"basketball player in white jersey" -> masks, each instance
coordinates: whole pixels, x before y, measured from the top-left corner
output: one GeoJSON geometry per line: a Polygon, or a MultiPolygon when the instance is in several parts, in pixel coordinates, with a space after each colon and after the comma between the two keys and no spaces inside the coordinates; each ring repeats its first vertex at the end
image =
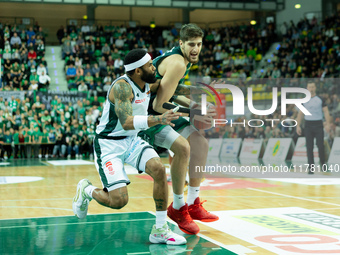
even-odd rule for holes
{"type": "Polygon", "coordinates": [[[156,83],[155,68],[152,64],[150,55],[141,49],[136,49],[129,52],[124,59],[125,75],[115,80],[109,89],[100,122],[96,130],[96,136],[94,140],[95,164],[100,176],[104,189],[94,187],[89,180],[83,179],[78,183],[76,195],[73,200],[73,210],[76,216],[81,219],[86,217],[89,203],[93,198],[101,205],[115,209],[120,209],[128,203],[128,195],[127,186],[130,182],[124,169],[124,163],[128,163],[139,171],[149,174],[154,180],[153,196],[156,207],[156,223],[153,227],[149,238],[150,242],[177,245],[185,244],[187,239],[170,231],[166,222],[168,197],[168,189],[165,168],[158,155],[150,145],[137,136],[138,132],[158,124],[173,125],[171,121],[177,119],[181,115],[170,110],[159,116],[146,116],[151,93],[149,83],[156,83]]]}

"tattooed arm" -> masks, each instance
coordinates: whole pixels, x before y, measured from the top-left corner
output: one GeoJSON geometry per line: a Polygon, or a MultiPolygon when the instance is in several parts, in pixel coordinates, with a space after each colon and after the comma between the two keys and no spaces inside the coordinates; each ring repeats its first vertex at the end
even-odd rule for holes
{"type": "MultiPolygon", "coordinates": [[[[131,130],[135,129],[133,122],[134,117],[133,115],[132,104],[133,94],[131,86],[127,82],[123,81],[120,81],[115,84],[110,92],[109,98],[115,105],[115,111],[122,126],[126,130],[131,130]]],[[[170,110],[161,115],[152,116],[154,115],[148,116],[148,126],[150,127],[154,126],[158,124],[168,125],[172,125],[171,121],[176,119],[181,115],[177,113],[174,113],[170,110]]],[[[145,112],[145,116],[148,114],[145,112]]]]}
{"type": "Polygon", "coordinates": [[[183,84],[179,84],[176,89],[175,91],[175,95],[189,95],[194,92],[199,91],[197,92],[202,92],[202,90],[201,90],[197,87],[185,85],[183,84]]]}
{"type": "Polygon", "coordinates": [[[110,93],[109,97],[112,102],[114,102],[115,106],[115,111],[122,126],[125,130],[130,130],[134,129],[133,124],[133,115],[132,104],[131,102],[133,98],[133,94],[131,86],[126,82],[124,81],[118,81],[113,87],[110,93]]]}

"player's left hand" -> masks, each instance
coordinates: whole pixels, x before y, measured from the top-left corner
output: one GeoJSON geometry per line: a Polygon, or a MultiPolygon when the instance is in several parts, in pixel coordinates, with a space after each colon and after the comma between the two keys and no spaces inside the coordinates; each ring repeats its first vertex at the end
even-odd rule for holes
{"type": "Polygon", "coordinates": [[[155,83],[150,84],[150,88],[151,92],[156,92],[157,91],[159,86],[160,86],[161,80],[162,79],[158,79],[155,83]]]}

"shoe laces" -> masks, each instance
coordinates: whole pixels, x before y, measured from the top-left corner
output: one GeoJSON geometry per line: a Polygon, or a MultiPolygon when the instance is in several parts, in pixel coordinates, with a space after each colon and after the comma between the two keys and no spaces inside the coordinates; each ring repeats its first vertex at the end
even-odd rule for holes
{"type": "Polygon", "coordinates": [[[185,210],[179,212],[182,214],[186,221],[191,222],[193,221],[189,213],[189,211],[191,209],[187,209],[189,210],[185,210]]]}
{"type": "Polygon", "coordinates": [[[201,201],[200,203],[191,205],[188,210],[189,211],[191,211],[199,208],[204,211],[207,212],[207,210],[201,205],[206,202],[208,201],[206,200],[201,201]]]}

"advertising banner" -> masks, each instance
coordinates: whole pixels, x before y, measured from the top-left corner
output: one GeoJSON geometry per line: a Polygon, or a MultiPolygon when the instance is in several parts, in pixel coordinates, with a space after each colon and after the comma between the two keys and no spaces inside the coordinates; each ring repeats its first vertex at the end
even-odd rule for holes
{"type": "Polygon", "coordinates": [[[339,165],[340,161],[340,137],[335,137],[333,143],[332,147],[328,161],[328,163],[333,164],[338,163],[339,165]]]}
{"type": "Polygon", "coordinates": [[[234,157],[232,158],[238,157],[238,156],[242,142],[242,139],[240,138],[227,138],[223,139],[221,148],[220,152],[220,156],[221,158],[230,157],[234,157]]]}
{"type": "Polygon", "coordinates": [[[258,159],[259,158],[261,153],[261,149],[263,148],[263,139],[256,139],[248,138],[243,140],[242,146],[240,154],[240,158],[254,159],[258,159]]]}
{"type": "Polygon", "coordinates": [[[213,138],[211,139],[209,139],[209,146],[208,157],[217,157],[219,156],[222,143],[222,139],[215,138],[215,139],[213,138]]]}
{"type": "Polygon", "coordinates": [[[0,91],[0,98],[1,96],[4,100],[5,101],[10,101],[8,102],[12,101],[12,97],[13,95],[15,99],[19,98],[22,102],[25,98],[25,94],[28,92],[24,91],[0,91]]]}
{"type": "Polygon", "coordinates": [[[287,159],[289,158],[289,152],[293,153],[292,152],[293,146],[293,142],[291,138],[269,138],[267,146],[264,155],[263,160],[267,162],[270,161],[279,162],[283,162],[287,159]]]}
{"type": "Polygon", "coordinates": [[[295,254],[340,254],[340,249],[339,245],[340,239],[340,217],[320,212],[297,207],[288,207],[284,208],[276,208],[254,209],[241,210],[219,211],[212,212],[220,217],[219,221],[207,223],[201,222],[212,228],[260,247],[269,252],[282,255],[295,254]]]}
{"type": "MultiPolygon", "coordinates": [[[[307,158],[306,137],[299,137],[295,147],[294,152],[292,159],[293,162],[305,163],[309,162],[307,160],[307,158]]],[[[319,157],[318,148],[316,144],[316,139],[314,139],[314,146],[313,150],[314,158],[314,162],[317,163],[319,162],[319,157]]],[[[330,149],[329,150],[329,145],[327,140],[324,140],[325,149],[325,153],[326,159],[327,159],[330,149]]],[[[336,143],[333,144],[336,145],[336,143]]]]}
{"type": "Polygon", "coordinates": [[[50,102],[56,97],[54,96],[58,96],[63,104],[68,105],[70,101],[72,104],[76,104],[78,100],[82,100],[87,98],[87,93],[80,92],[74,91],[51,91],[43,92],[39,91],[35,94],[40,97],[40,101],[44,104],[45,104],[47,109],[51,108],[50,102]]]}

